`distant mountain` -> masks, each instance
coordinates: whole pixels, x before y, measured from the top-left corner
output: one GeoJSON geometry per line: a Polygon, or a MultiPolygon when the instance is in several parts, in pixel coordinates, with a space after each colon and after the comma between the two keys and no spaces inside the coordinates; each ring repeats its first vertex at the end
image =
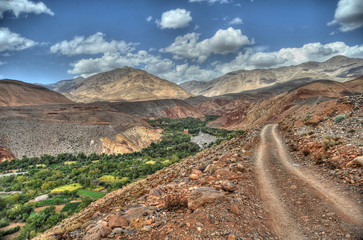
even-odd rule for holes
{"type": "Polygon", "coordinates": [[[303,80],[306,82],[311,82],[315,80],[326,79],[334,80],[339,82],[343,82],[349,80],[359,77],[363,75],[363,59],[353,58],[349,58],[342,56],[336,56],[325,62],[308,62],[295,66],[284,67],[268,69],[242,70],[228,73],[220,77],[207,82],[190,81],[180,84],[183,89],[195,95],[201,95],[209,97],[232,93],[237,93],[243,91],[256,89],[273,85],[273,84],[285,82],[293,80],[303,80]]]}
{"type": "Polygon", "coordinates": [[[77,102],[118,101],[137,101],[163,99],[186,99],[192,95],[173,83],[155,76],[145,71],[127,67],[122,67],[106,72],[100,73],[84,79],[76,79],[68,81],[64,81],[57,83],[53,86],[53,89],[77,102]]]}
{"type": "Polygon", "coordinates": [[[78,77],[76,78],[67,80],[63,80],[56,83],[50,84],[41,85],[51,90],[58,92],[66,92],[71,91],[73,86],[76,86],[76,84],[84,79],[83,77],[78,77]]]}
{"type": "Polygon", "coordinates": [[[43,105],[66,104],[70,104],[74,102],[62,95],[56,92],[50,90],[44,87],[15,80],[4,79],[0,81],[0,106],[20,106],[43,105]]]}

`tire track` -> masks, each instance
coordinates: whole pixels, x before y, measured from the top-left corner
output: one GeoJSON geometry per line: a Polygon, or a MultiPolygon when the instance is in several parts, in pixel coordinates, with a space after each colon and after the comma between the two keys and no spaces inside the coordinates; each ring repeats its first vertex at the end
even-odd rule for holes
{"type": "Polygon", "coordinates": [[[360,239],[363,235],[363,221],[362,206],[343,196],[341,192],[337,193],[336,189],[320,181],[318,177],[308,171],[295,167],[290,163],[288,155],[277,133],[277,125],[267,125],[262,130],[260,136],[260,143],[258,149],[256,163],[256,171],[260,189],[261,196],[269,216],[272,229],[279,238],[284,239],[342,239],[352,234],[353,238],[360,239]]]}

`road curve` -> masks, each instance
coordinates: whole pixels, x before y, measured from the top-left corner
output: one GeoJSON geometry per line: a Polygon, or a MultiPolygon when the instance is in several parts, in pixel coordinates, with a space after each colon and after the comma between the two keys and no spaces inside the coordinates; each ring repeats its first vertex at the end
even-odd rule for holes
{"type": "Polygon", "coordinates": [[[284,147],[282,142],[277,133],[277,125],[267,125],[262,130],[260,134],[260,142],[257,150],[256,159],[256,171],[261,197],[269,217],[271,228],[280,239],[343,239],[347,238],[358,239],[363,238],[363,215],[362,206],[350,199],[351,194],[343,191],[335,186],[329,184],[319,175],[315,174],[308,169],[293,166],[284,147]]]}

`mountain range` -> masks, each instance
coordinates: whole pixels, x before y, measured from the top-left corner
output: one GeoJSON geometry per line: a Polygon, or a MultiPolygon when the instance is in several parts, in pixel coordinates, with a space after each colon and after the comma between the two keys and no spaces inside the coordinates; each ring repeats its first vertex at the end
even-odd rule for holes
{"type": "Polygon", "coordinates": [[[207,82],[195,81],[191,81],[180,84],[181,87],[187,91],[195,95],[202,95],[208,97],[218,96],[226,94],[242,92],[243,91],[256,89],[273,85],[277,83],[281,83],[296,80],[304,81],[305,83],[317,80],[327,79],[342,82],[359,77],[363,74],[363,59],[353,58],[349,58],[342,56],[336,56],[325,62],[307,62],[294,66],[266,69],[242,70],[231,72],[207,82]]]}

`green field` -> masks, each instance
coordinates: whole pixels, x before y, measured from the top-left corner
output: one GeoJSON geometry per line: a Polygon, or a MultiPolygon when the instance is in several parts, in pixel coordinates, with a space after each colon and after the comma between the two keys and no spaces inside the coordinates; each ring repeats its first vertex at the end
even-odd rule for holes
{"type": "Polygon", "coordinates": [[[71,210],[73,211],[76,210],[81,203],[82,202],[76,202],[72,203],[69,203],[62,208],[61,212],[67,212],[71,210]]]}
{"type": "Polygon", "coordinates": [[[81,189],[77,191],[77,194],[80,196],[88,197],[87,196],[92,198],[95,199],[101,198],[106,195],[105,193],[93,191],[89,190],[81,189]]]}

